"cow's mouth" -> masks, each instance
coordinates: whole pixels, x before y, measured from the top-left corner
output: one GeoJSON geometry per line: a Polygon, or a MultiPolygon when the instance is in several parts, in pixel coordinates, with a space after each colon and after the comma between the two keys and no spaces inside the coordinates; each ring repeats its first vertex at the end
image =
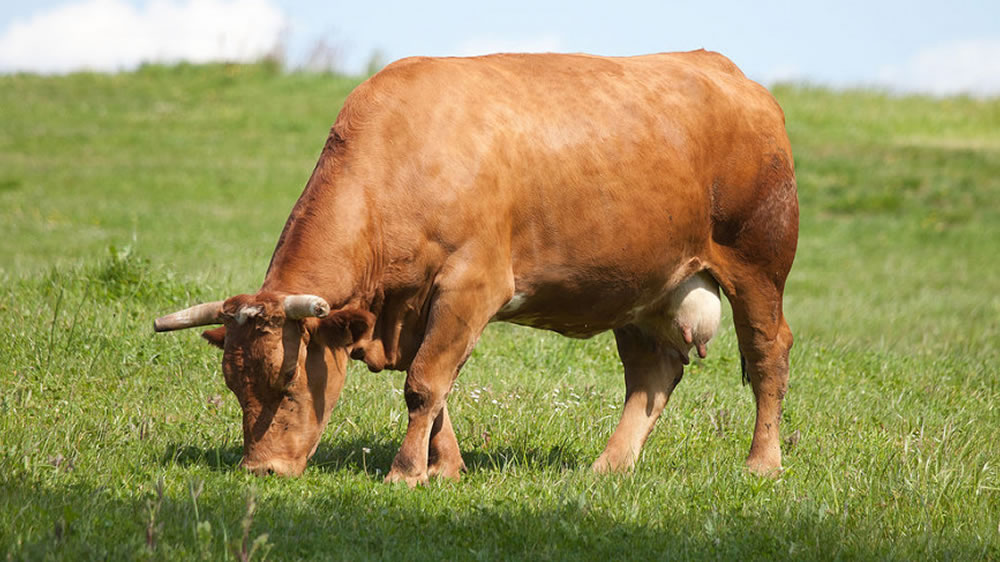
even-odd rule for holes
{"type": "Polygon", "coordinates": [[[279,459],[269,459],[265,461],[252,461],[245,459],[240,463],[242,468],[258,476],[271,476],[271,475],[292,477],[301,475],[305,468],[306,461],[298,462],[279,459]]]}

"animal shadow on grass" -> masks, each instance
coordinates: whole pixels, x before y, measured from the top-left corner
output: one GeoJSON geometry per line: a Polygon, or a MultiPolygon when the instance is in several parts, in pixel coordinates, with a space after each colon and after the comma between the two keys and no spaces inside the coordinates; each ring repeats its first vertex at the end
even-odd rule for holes
{"type": "MultiPolygon", "coordinates": [[[[382,478],[388,471],[400,445],[399,441],[386,439],[373,433],[366,436],[322,442],[307,466],[307,471],[335,472],[341,470],[366,474],[375,479],[382,478]]],[[[571,469],[583,466],[580,453],[560,444],[541,449],[524,443],[461,451],[468,473],[498,471],[516,467],[547,469],[571,469]]],[[[182,466],[200,465],[215,471],[226,471],[237,470],[242,456],[242,448],[234,445],[204,448],[183,444],[169,444],[161,458],[162,465],[175,464],[182,466]]]]}
{"type": "MultiPolygon", "coordinates": [[[[367,436],[321,443],[309,466],[322,471],[332,472],[344,469],[377,477],[385,477],[400,446],[399,441],[385,439],[373,434],[367,436]]],[[[507,468],[518,467],[570,469],[582,466],[579,453],[561,445],[544,448],[533,447],[529,445],[512,444],[469,450],[463,449],[461,453],[468,472],[499,471],[507,468]]]]}
{"type": "Polygon", "coordinates": [[[181,466],[189,466],[198,465],[206,467],[214,471],[222,472],[236,470],[242,457],[242,447],[233,445],[204,448],[182,444],[171,443],[166,448],[161,458],[161,464],[166,465],[175,464],[181,466]]]}
{"type": "MultiPolygon", "coordinates": [[[[651,559],[846,559],[899,558],[899,543],[907,543],[909,553],[925,550],[929,559],[990,560],[989,545],[962,539],[920,547],[925,535],[890,537],[852,535],[855,540],[845,541],[840,518],[824,516],[826,505],[817,511],[804,504],[764,513],[749,512],[739,507],[710,512],[666,514],[660,523],[622,516],[629,508],[590,507],[586,494],[576,494],[541,505],[523,505],[518,501],[484,502],[473,508],[433,505],[424,494],[372,494],[363,487],[328,487],[310,498],[275,496],[260,500],[250,536],[266,534],[278,558],[369,560],[453,560],[550,559],[554,560],[651,559]],[[726,522],[706,532],[705,521],[716,518],[726,522]]],[[[37,482],[15,479],[4,484],[2,495],[10,505],[41,506],[31,517],[38,520],[26,529],[22,520],[10,523],[24,542],[0,540],[0,554],[9,559],[171,559],[172,549],[190,543],[193,512],[186,490],[165,500],[151,528],[149,494],[127,498],[103,486],[79,485],[39,486],[37,482]],[[150,527],[157,539],[150,546],[150,527]]],[[[212,552],[224,552],[226,537],[238,537],[244,492],[241,488],[216,501],[202,501],[199,519],[213,523],[212,552]]],[[[215,451],[177,446],[175,461],[213,466],[206,458],[215,451]]],[[[235,446],[218,451],[231,457],[239,454],[235,446]]],[[[388,456],[394,451],[387,445],[379,455],[388,456]]]]}

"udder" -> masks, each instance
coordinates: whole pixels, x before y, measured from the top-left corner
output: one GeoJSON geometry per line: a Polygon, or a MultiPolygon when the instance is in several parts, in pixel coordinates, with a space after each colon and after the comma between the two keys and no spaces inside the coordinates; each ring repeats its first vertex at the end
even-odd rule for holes
{"type": "Polygon", "coordinates": [[[653,330],[680,353],[685,362],[692,348],[696,349],[700,357],[704,358],[707,353],[707,344],[714,336],[718,329],[721,316],[721,304],[718,285],[708,272],[702,271],[685,280],[668,295],[662,308],[655,313],[648,313],[639,323],[653,330]]]}

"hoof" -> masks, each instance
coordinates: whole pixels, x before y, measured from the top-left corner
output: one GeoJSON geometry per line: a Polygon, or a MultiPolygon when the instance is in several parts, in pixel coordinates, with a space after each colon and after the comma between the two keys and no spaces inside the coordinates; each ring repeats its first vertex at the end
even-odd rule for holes
{"type": "Polygon", "coordinates": [[[619,459],[616,461],[611,460],[609,456],[603,453],[592,465],[593,472],[600,474],[619,473],[623,473],[633,468],[635,462],[628,462],[627,460],[619,459]]]}
{"type": "Polygon", "coordinates": [[[385,478],[384,482],[390,484],[400,482],[405,482],[407,486],[411,489],[415,488],[418,485],[424,485],[428,483],[428,477],[427,473],[424,473],[416,475],[407,475],[393,468],[385,478]]]}
{"type": "Polygon", "coordinates": [[[453,462],[440,462],[432,464],[428,469],[428,476],[452,480],[456,481],[460,480],[461,473],[466,471],[466,467],[461,458],[457,463],[453,462]]]}
{"type": "Polygon", "coordinates": [[[591,468],[594,473],[601,474],[606,474],[612,472],[609,464],[602,458],[600,458],[593,463],[591,468]]]}
{"type": "Polygon", "coordinates": [[[775,479],[779,478],[782,474],[784,469],[779,462],[754,459],[751,458],[746,460],[746,467],[749,472],[757,476],[775,479]]]}

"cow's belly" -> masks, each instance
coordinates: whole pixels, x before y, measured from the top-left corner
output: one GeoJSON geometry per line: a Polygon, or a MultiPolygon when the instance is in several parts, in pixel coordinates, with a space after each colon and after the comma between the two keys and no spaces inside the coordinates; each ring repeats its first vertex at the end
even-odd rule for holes
{"type": "Polygon", "coordinates": [[[566,295],[557,302],[548,301],[540,305],[537,299],[529,297],[522,293],[515,293],[511,300],[494,316],[493,321],[502,321],[530,327],[553,331],[569,337],[580,338],[588,338],[600,333],[628,323],[633,314],[627,310],[618,311],[611,315],[603,314],[593,314],[588,304],[584,301],[575,302],[571,295],[566,295]]]}
{"type": "Polygon", "coordinates": [[[585,292],[573,284],[538,288],[531,292],[516,292],[493,319],[557,332],[570,337],[585,338],[633,323],[662,343],[678,350],[686,357],[691,348],[696,348],[702,357],[705,353],[705,346],[718,330],[721,313],[721,304],[718,283],[705,271],[701,271],[673,286],[665,286],[659,291],[642,291],[619,287],[608,287],[602,292],[591,287],[585,292]]]}

